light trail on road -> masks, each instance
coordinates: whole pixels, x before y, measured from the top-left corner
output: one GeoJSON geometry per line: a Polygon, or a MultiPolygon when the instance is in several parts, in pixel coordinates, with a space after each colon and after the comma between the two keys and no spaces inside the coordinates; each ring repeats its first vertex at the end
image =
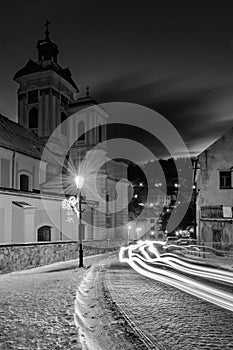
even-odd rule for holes
{"type": "Polygon", "coordinates": [[[173,253],[160,253],[156,246],[160,246],[162,250],[164,245],[160,242],[145,241],[141,241],[136,244],[121,248],[119,255],[120,262],[125,262],[131,266],[136,272],[149,278],[170,285],[195,296],[231,311],[233,311],[233,294],[221,290],[215,286],[211,288],[208,284],[208,281],[212,280],[233,285],[233,273],[222,269],[198,264],[194,261],[183,258],[173,253]],[[206,279],[206,282],[199,282],[191,278],[190,276],[196,276],[206,279]]]}

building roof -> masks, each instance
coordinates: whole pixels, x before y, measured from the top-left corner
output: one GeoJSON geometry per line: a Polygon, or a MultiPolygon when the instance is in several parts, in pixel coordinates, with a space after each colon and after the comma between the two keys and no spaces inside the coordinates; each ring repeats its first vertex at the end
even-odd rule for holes
{"type": "Polygon", "coordinates": [[[40,138],[33,132],[14,122],[10,120],[6,117],[0,114],[0,147],[2,147],[30,156],[34,158],[40,159],[44,149],[44,145],[40,138]]]}
{"type": "MultiPolygon", "coordinates": [[[[223,135],[218,138],[201,152],[198,155],[196,160],[198,159],[209,151],[217,147],[218,147],[218,145],[225,141],[228,142],[228,147],[230,147],[229,139],[230,140],[232,140],[233,134],[233,127],[230,128],[230,129],[226,131],[223,135]]],[[[232,149],[232,141],[231,143],[231,151],[232,149]]]]}
{"type": "Polygon", "coordinates": [[[36,62],[30,59],[29,60],[24,67],[17,71],[13,79],[17,81],[17,78],[22,77],[22,76],[34,73],[41,72],[49,70],[52,70],[58,74],[72,85],[78,93],[79,90],[76,84],[72,78],[72,75],[69,68],[62,68],[59,64],[54,62],[51,60],[44,64],[43,61],[39,62],[36,62]]]}

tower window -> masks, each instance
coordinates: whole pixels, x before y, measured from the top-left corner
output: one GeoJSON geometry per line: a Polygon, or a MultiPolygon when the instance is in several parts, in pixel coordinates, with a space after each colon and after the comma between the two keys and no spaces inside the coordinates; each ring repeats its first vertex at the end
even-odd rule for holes
{"type": "Polygon", "coordinates": [[[29,91],[28,94],[28,104],[37,103],[38,101],[38,90],[32,90],[34,91],[29,91]]]}
{"type": "Polygon", "coordinates": [[[34,107],[30,110],[29,115],[29,129],[37,129],[38,127],[38,109],[35,107],[34,107]]]}
{"type": "Polygon", "coordinates": [[[85,125],[83,121],[80,121],[78,124],[78,141],[85,141],[85,125]]]}
{"type": "Polygon", "coordinates": [[[51,227],[49,226],[43,226],[38,229],[37,239],[39,243],[39,241],[51,241],[51,227]]]}
{"type": "Polygon", "coordinates": [[[23,191],[29,191],[29,177],[27,175],[23,174],[21,175],[20,176],[20,190],[23,191]]]}
{"type": "Polygon", "coordinates": [[[65,96],[61,95],[61,106],[65,108],[67,108],[68,104],[68,100],[65,96]]]}
{"type": "Polygon", "coordinates": [[[61,134],[65,136],[67,136],[67,122],[64,121],[68,118],[67,117],[66,115],[63,111],[61,114],[61,134]]]}

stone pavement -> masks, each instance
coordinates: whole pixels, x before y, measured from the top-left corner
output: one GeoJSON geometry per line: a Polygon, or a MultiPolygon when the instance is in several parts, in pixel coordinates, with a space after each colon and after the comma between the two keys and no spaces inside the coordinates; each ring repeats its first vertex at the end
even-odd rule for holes
{"type": "MultiPolygon", "coordinates": [[[[74,322],[74,302],[77,288],[86,274],[88,270],[87,268],[78,268],[78,260],[72,260],[67,262],[58,263],[46,266],[23,271],[0,275],[0,350],[7,350],[13,349],[22,350],[44,350],[52,349],[77,350],[81,348],[78,338],[78,332],[74,322]]],[[[84,258],[84,265],[87,267],[96,262],[102,259],[107,259],[111,254],[104,256],[96,256],[84,258]]]]}

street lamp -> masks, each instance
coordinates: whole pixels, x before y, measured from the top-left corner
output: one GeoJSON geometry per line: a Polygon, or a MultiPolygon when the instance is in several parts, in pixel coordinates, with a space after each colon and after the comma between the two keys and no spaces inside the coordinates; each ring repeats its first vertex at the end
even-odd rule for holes
{"type": "Polygon", "coordinates": [[[128,244],[129,246],[130,238],[130,231],[132,228],[132,226],[130,225],[128,225],[128,244]]]}
{"type": "Polygon", "coordinates": [[[138,239],[139,233],[140,233],[142,229],[139,227],[136,228],[137,236],[137,241],[138,239]]]}
{"type": "Polygon", "coordinates": [[[75,179],[76,186],[78,190],[78,196],[77,194],[78,200],[78,209],[79,223],[78,227],[79,237],[79,267],[83,267],[83,245],[82,247],[83,234],[82,215],[81,200],[81,190],[83,186],[84,182],[84,177],[80,176],[76,176],[75,179]]]}

